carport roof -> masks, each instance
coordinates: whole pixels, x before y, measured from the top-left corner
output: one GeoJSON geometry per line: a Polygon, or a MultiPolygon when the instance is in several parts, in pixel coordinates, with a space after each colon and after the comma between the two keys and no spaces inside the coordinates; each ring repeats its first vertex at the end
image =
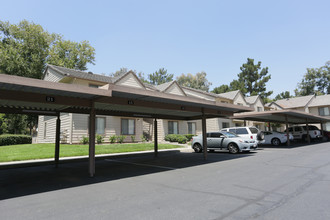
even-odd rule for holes
{"type": "Polygon", "coordinates": [[[272,110],[274,111],[254,112],[250,112],[234,114],[235,115],[230,118],[234,119],[249,120],[254,121],[271,122],[286,123],[286,116],[287,118],[287,122],[291,124],[305,124],[306,122],[311,123],[317,123],[330,121],[330,119],[328,118],[319,116],[304,112],[295,110],[272,110]]]}
{"type": "Polygon", "coordinates": [[[156,91],[152,91],[111,84],[108,84],[101,88],[92,88],[80,85],[58,83],[10,75],[0,74],[0,112],[11,113],[20,113],[55,114],[59,112],[84,113],[87,115],[94,104],[96,114],[105,115],[111,115],[135,117],[142,117],[185,120],[200,119],[203,115],[208,118],[215,117],[228,117],[233,115],[233,113],[252,111],[252,108],[225,103],[217,103],[213,101],[184,96],[180,96],[156,91]]]}

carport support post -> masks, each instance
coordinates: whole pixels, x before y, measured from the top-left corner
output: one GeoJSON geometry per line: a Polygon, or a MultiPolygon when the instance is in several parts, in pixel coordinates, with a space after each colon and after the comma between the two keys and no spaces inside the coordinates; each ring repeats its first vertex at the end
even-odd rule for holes
{"type": "Polygon", "coordinates": [[[307,141],[309,145],[311,142],[310,138],[309,131],[308,119],[306,119],[306,123],[307,137],[307,141]]]}
{"type": "Polygon", "coordinates": [[[286,114],[285,116],[286,128],[287,142],[287,146],[290,146],[290,139],[289,134],[288,123],[288,119],[286,114]]]}
{"type": "Polygon", "coordinates": [[[324,134],[322,120],[320,123],[321,132],[322,138],[324,138],[324,134]]]}
{"type": "Polygon", "coordinates": [[[89,133],[89,171],[90,177],[93,177],[95,173],[95,113],[94,102],[91,103],[91,108],[89,120],[89,124],[90,128],[89,133]]]}
{"type": "Polygon", "coordinates": [[[157,128],[157,120],[155,117],[154,122],[154,156],[157,157],[158,155],[158,138],[157,131],[158,133],[157,128]]]}
{"type": "Polygon", "coordinates": [[[61,124],[60,117],[60,113],[57,114],[56,127],[56,131],[55,148],[55,167],[58,167],[59,160],[60,144],[60,130],[61,124]]]}
{"type": "Polygon", "coordinates": [[[204,160],[207,160],[207,138],[206,134],[207,136],[206,131],[206,118],[204,114],[203,113],[202,120],[202,133],[203,141],[202,139],[203,143],[203,150],[204,160]]]}

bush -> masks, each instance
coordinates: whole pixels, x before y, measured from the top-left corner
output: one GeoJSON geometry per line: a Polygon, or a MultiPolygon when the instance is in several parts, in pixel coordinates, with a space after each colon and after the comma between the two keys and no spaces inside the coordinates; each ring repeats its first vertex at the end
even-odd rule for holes
{"type": "Polygon", "coordinates": [[[178,139],[178,143],[183,144],[185,144],[187,142],[187,138],[186,137],[182,135],[183,136],[179,136],[178,139]]]}
{"type": "Polygon", "coordinates": [[[134,143],[135,141],[135,136],[133,134],[131,137],[132,142],[134,143]]]}
{"type": "Polygon", "coordinates": [[[110,143],[115,143],[117,139],[117,136],[115,135],[111,136],[109,138],[110,143]]]}
{"type": "Polygon", "coordinates": [[[101,135],[96,135],[96,138],[97,144],[102,144],[103,142],[103,138],[105,138],[101,135]]]}
{"type": "Polygon", "coordinates": [[[193,136],[197,136],[193,134],[186,134],[184,135],[187,139],[188,140],[190,141],[191,140],[193,136]]]}
{"type": "Polygon", "coordinates": [[[119,136],[117,136],[117,143],[121,143],[119,144],[123,143],[123,142],[126,137],[127,136],[121,135],[119,136]]]}
{"type": "Polygon", "coordinates": [[[31,144],[32,142],[32,137],[27,135],[15,135],[8,134],[4,135],[0,135],[0,146],[10,145],[23,144],[31,144]]]}
{"type": "Polygon", "coordinates": [[[142,142],[143,142],[143,143],[147,141],[147,137],[145,135],[141,135],[140,137],[142,142]]]}
{"type": "Polygon", "coordinates": [[[88,144],[89,142],[89,137],[87,137],[83,136],[81,141],[79,142],[83,144],[88,144]]]}
{"type": "Polygon", "coordinates": [[[167,141],[174,142],[185,143],[188,141],[186,140],[190,140],[184,135],[176,134],[169,134],[165,136],[165,140],[167,141]]]}

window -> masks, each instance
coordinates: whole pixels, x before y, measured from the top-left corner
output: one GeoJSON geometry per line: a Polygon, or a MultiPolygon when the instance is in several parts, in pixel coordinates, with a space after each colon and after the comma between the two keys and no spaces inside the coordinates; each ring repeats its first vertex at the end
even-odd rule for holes
{"type": "Polygon", "coordinates": [[[178,122],[174,121],[169,121],[168,124],[168,134],[178,134],[178,122]]]}
{"type": "Polygon", "coordinates": [[[105,133],[105,127],[106,119],[103,117],[96,117],[95,120],[95,133],[98,134],[104,135],[105,133]]]}
{"type": "Polygon", "coordinates": [[[229,122],[222,122],[222,128],[228,128],[229,126],[229,122]]]}
{"type": "Polygon", "coordinates": [[[133,119],[121,119],[121,134],[124,135],[135,135],[135,120],[133,119]]]}
{"type": "Polygon", "coordinates": [[[196,134],[196,123],[194,122],[188,122],[188,134],[196,134]]]}
{"type": "MultiPolygon", "coordinates": [[[[254,128],[255,127],[251,127],[249,128],[252,134],[257,134],[258,133],[258,129],[254,128]]],[[[258,126],[260,125],[256,125],[256,127],[258,126]]]]}
{"type": "Polygon", "coordinates": [[[99,88],[99,85],[93,84],[89,84],[89,87],[94,88],[99,88]]]}
{"type": "Polygon", "coordinates": [[[248,134],[248,132],[246,128],[237,128],[235,133],[238,135],[241,134],[248,134]]]}
{"type": "Polygon", "coordinates": [[[215,138],[220,138],[221,134],[222,133],[211,133],[210,137],[215,138]]]}
{"type": "Polygon", "coordinates": [[[330,114],[329,107],[320,107],[319,110],[319,115],[322,116],[329,116],[330,114]]]}
{"type": "Polygon", "coordinates": [[[300,127],[294,127],[295,132],[300,131],[302,131],[302,128],[300,127]]]}
{"type": "Polygon", "coordinates": [[[257,107],[257,111],[260,112],[262,111],[262,107],[257,107]]]}

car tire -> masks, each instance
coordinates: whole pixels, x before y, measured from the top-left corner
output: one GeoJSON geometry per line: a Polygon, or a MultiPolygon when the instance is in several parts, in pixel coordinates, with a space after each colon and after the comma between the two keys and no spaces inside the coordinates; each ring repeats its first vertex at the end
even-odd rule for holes
{"type": "Polygon", "coordinates": [[[271,140],[271,144],[274,146],[279,146],[281,143],[279,139],[278,138],[274,138],[271,140]]]}
{"type": "Polygon", "coordinates": [[[238,146],[234,143],[229,143],[228,146],[229,153],[233,154],[237,154],[239,151],[239,150],[238,146]]]}
{"type": "Polygon", "coordinates": [[[264,132],[262,131],[258,131],[257,136],[257,140],[261,141],[264,140],[264,132]]]}
{"type": "Polygon", "coordinates": [[[215,150],[209,150],[209,152],[215,152],[215,150]]]}
{"type": "Polygon", "coordinates": [[[202,147],[199,143],[195,143],[193,146],[193,150],[197,153],[203,152],[202,151],[202,147]]]}
{"type": "MultiPolygon", "coordinates": [[[[307,135],[303,135],[303,137],[302,138],[304,142],[308,142],[308,136],[307,135]]],[[[310,137],[310,141],[312,141],[311,137],[309,136],[310,137]]]]}

